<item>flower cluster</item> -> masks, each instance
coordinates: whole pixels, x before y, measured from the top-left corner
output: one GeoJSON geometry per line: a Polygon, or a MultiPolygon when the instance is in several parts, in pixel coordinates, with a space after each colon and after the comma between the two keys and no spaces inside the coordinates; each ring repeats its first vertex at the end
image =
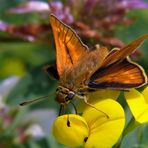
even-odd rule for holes
{"type": "MultiPolygon", "coordinates": [[[[59,143],[69,146],[82,146],[86,148],[90,148],[92,147],[96,148],[100,147],[103,148],[107,147],[111,147],[117,143],[123,132],[125,125],[126,118],[125,115],[124,111],[121,105],[118,103],[117,98],[119,97],[120,91],[112,90],[103,90],[91,93],[90,93],[89,97],[89,101],[95,108],[86,105],[83,101],[78,108],[78,112],[82,112],[82,115],[68,114],[60,116],[54,121],[53,126],[53,134],[59,143]],[[100,110],[98,110],[94,109],[96,108],[100,110]]],[[[139,123],[139,124],[143,123],[148,122],[148,100],[147,102],[148,94],[148,87],[146,87],[141,93],[134,89],[124,92],[124,95],[127,103],[133,115],[135,120],[134,121],[139,123]]]]}
{"type": "Polygon", "coordinates": [[[30,1],[23,4],[19,6],[12,8],[8,9],[9,14],[14,14],[14,13],[22,15],[24,13],[30,13],[34,12],[39,14],[40,19],[39,22],[33,23],[26,23],[25,21],[23,25],[9,24],[3,21],[0,22],[0,30],[6,32],[7,32],[13,36],[17,37],[22,38],[29,41],[38,41],[45,42],[49,35],[51,31],[51,29],[48,21],[49,13],[53,13],[61,20],[67,24],[72,26],[77,32],[84,40],[93,39],[94,43],[98,43],[98,40],[103,44],[107,46],[116,46],[120,47],[124,45],[122,41],[115,37],[115,29],[117,25],[122,25],[126,26],[130,25],[133,21],[132,19],[127,17],[126,14],[130,9],[143,8],[148,8],[148,3],[141,0],[130,0],[132,1],[124,0],[115,0],[117,1],[112,0],[108,1],[98,0],[84,0],[80,1],[72,0],[64,2],[51,0],[49,3],[41,1],[30,1]],[[40,20],[45,20],[41,22],[40,20]]]}

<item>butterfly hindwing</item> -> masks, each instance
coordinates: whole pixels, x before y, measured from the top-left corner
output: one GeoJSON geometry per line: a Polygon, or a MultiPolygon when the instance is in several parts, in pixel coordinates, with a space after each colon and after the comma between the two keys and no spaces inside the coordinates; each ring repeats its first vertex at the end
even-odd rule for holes
{"type": "Polygon", "coordinates": [[[126,89],[139,87],[144,84],[147,83],[147,78],[142,68],[137,64],[136,63],[132,62],[127,58],[122,61],[119,61],[108,66],[104,68],[101,68],[92,75],[88,84],[88,86],[92,88],[105,89],[126,89]]]}
{"type": "Polygon", "coordinates": [[[44,70],[48,75],[48,76],[57,80],[59,80],[59,75],[57,70],[56,65],[46,65],[48,66],[44,66],[43,70],[44,68],[44,70]]]}

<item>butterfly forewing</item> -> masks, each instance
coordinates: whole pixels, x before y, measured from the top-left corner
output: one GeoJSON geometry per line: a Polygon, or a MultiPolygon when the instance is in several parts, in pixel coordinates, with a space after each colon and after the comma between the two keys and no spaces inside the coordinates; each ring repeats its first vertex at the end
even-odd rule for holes
{"type": "Polygon", "coordinates": [[[88,50],[88,47],[81,42],[81,41],[74,31],[69,27],[59,20],[53,15],[51,15],[50,18],[51,25],[53,30],[55,42],[56,44],[56,57],[57,69],[60,76],[68,69],[72,69],[75,64],[77,64],[78,60],[83,55],[86,50],[88,50]]]}
{"type": "Polygon", "coordinates": [[[116,52],[113,52],[111,51],[112,54],[109,54],[104,61],[102,65],[102,67],[104,67],[113,63],[119,60],[124,59],[135,51],[138,46],[140,46],[140,45],[144,40],[144,39],[148,38],[148,34],[146,34],[142,36],[132,42],[126,46],[120,49],[121,50],[116,50],[116,52]]]}

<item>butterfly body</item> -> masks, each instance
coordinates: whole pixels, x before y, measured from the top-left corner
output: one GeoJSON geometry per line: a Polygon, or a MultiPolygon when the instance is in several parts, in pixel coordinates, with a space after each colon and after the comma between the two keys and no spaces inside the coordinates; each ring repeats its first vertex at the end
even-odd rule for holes
{"type": "Polygon", "coordinates": [[[137,47],[142,43],[145,38],[148,38],[148,34],[142,36],[136,40],[121,49],[114,49],[109,52],[107,48],[96,45],[95,48],[91,49],[84,45],[73,29],[66,25],[53,15],[50,16],[50,21],[55,41],[56,49],[56,64],[55,68],[49,67],[45,70],[50,74],[55,75],[55,78],[59,80],[59,85],[56,92],[56,101],[63,105],[68,104],[71,100],[75,98],[82,99],[86,99],[89,90],[108,89],[127,90],[127,89],[139,87],[147,83],[147,77],[142,67],[135,63],[130,60],[127,56],[134,52],[137,47]]]}

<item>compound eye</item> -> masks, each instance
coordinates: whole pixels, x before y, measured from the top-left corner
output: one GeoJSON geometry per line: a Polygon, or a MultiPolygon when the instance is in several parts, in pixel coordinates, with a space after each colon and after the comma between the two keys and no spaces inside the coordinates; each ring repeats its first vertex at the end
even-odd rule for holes
{"type": "Polygon", "coordinates": [[[73,93],[69,93],[66,97],[65,99],[68,101],[68,100],[72,100],[75,94],[73,93]]]}

